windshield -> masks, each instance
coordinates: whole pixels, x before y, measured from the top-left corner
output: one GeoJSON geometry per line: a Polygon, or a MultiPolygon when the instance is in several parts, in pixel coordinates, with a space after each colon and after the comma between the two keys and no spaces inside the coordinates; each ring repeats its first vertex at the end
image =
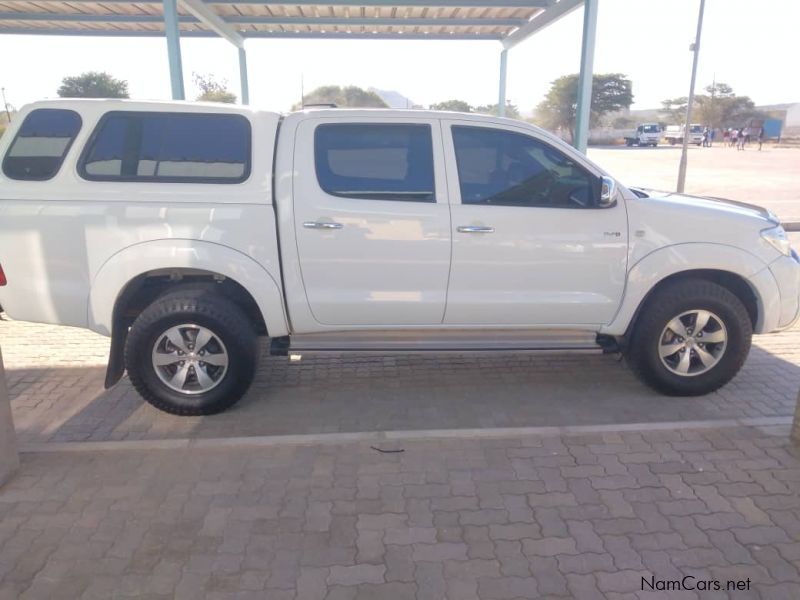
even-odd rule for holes
{"type": "Polygon", "coordinates": [[[693,133],[702,133],[703,129],[704,128],[700,125],[692,125],[690,128],[690,132],[693,133]]]}
{"type": "Polygon", "coordinates": [[[643,125],[642,129],[644,133],[659,133],[660,129],[659,125],[655,124],[651,124],[647,125],[643,125]]]}

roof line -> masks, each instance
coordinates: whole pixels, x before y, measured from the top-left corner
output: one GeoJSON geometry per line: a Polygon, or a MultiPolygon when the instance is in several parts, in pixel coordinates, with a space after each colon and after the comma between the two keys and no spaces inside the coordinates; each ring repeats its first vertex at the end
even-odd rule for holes
{"type": "Polygon", "coordinates": [[[526,39],[535,33],[560,19],[584,4],[584,0],[560,0],[539,14],[535,18],[531,19],[528,23],[504,38],[503,43],[504,48],[508,49],[512,48],[526,39]]]}
{"type": "MultiPolygon", "coordinates": [[[[506,8],[546,8],[554,4],[556,0],[401,0],[302,0],[296,1],[286,0],[209,0],[205,3],[212,5],[228,5],[232,4],[269,6],[276,5],[284,6],[289,5],[312,6],[343,6],[360,7],[364,6],[379,7],[455,7],[506,8]]],[[[162,0],[68,0],[70,4],[98,3],[103,4],[162,4],[162,0]]]]}
{"type": "MultiPolygon", "coordinates": [[[[504,37],[499,34],[461,33],[434,33],[408,32],[362,33],[301,31],[297,32],[287,31],[254,31],[241,31],[242,37],[247,38],[322,39],[339,39],[344,40],[355,39],[392,40],[425,40],[440,41],[445,40],[474,41],[501,41],[504,37]]],[[[91,37],[164,37],[164,30],[125,30],[45,28],[33,28],[15,27],[13,28],[0,28],[0,34],[21,35],[82,36],[91,37]]],[[[218,37],[214,31],[185,31],[181,30],[180,37],[218,37]]]]}
{"type": "MultiPolygon", "coordinates": [[[[396,26],[400,27],[421,26],[474,26],[519,27],[527,23],[526,19],[500,18],[419,18],[385,17],[299,17],[232,15],[228,16],[219,15],[224,22],[230,24],[299,25],[383,26],[396,26]]],[[[0,12],[0,20],[47,22],[73,22],[140,23],[163,23],[163,16],[159,14],[142,14],[132,15],[116,13],[109,14],[28,12],[0,12]]],[[[198,23],[202,20],[192,15],[179,15],[179,21],[185,23],[198,23]]]]}
{"type": "Polygon", "coordinates": [[[244,39],[237,30],[228,23],[209,6],[201,0],[178,0],[178,5],[201,21],[206,26],[220,36],[239,48],[244,48],[244,39]]]}

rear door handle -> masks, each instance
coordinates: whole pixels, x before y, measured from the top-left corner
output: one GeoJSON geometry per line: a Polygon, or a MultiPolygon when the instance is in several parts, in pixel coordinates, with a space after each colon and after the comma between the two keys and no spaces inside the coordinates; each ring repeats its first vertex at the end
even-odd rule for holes
{"type": "Polygon", "coordinates": [[[303,227],[309,229],[342,229],[344,224],[333,222],[316,222],[308,221],[303,223],[303,227]]]}
{"type": "Polygon", "coordinates": [[[483,226],[478,226],[471,225],[467,226],[458,226],[457,229],[458,232],[467,233],[492,233],[495,231],[495,227],[483,226]]]}

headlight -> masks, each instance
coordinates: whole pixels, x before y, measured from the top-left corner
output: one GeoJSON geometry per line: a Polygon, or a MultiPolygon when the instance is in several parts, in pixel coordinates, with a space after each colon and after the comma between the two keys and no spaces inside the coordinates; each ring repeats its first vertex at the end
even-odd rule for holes
{"type": "Polygon", "coordinates": [[[761,231],[761,237],[780,253],[786,256],[791,256],[792,251],[791,246],[785,231],[782,226],[778,225],[778,226],[761,231]]]}

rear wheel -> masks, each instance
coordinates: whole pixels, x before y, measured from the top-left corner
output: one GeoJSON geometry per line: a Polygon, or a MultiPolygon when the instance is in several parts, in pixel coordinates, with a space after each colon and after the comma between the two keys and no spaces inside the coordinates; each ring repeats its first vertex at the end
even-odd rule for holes
{"type": "Polygon", "coordinates": [[[150,404],[168,413],[179,415],[206,415],[220,412],[231,406],[246,392],[254,376],[257,353],[256,335],[248,319],[238,306],[209,288],[183,288],[162,296],[142,312],[133,324],[126,341],[125,362],[131,381],[137,390],[150,404]]]}
{"type": "Polygon", "coordinates": [[[633,330],[627,352],[627,357],[635,372],[649,385],[662,393],[679,396],[691,396],[709,393],[728,383],[739,371],[749,352],[752,335],[752,324],[744,304],[729,290],[710,281],[699,279],[689,279],[666,284],[648,300],[633,330]]]}

